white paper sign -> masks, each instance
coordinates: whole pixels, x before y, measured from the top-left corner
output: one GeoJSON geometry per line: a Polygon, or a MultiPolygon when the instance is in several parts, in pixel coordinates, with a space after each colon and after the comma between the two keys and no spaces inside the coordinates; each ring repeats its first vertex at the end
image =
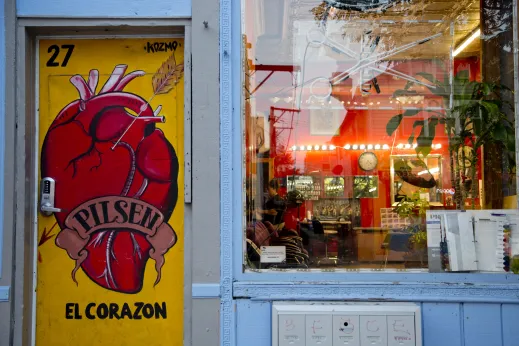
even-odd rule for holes
{"type": "Polygon", "coordinates": [[[262,246],[261,249],[261,253],[260,262],[263,263],[281,263],[285,262],[286,258],[286,247],[284,246],[262,246]]]}
{"type": "Polygon", "coordinates": [[[486,215],[481,211],[475,213],[478,217],[476,220],[476,247],[478,258],[478,270],[483,272],[488,271],[495,271],[504,272],[504,238],[503,225],[506,220],[506,215],[486,215]]]}
{"type": "Polygon", "coordinates": [[[511,231],[510,238],[511,256],[518,255],[519,255],[519,217],[516,215],[509,215],[510,225],[509,224],[511,231]]]}
{"type": "Polygon", "coordinates": [[[441,220],[436,219],[436,220],[431,219],[430,221],[429,218],[429,214],[427,214],[427,219],[426,223],[427,227],[427,243],[428,247],[439,247],[442,239],[441,238],[441,220]]]}

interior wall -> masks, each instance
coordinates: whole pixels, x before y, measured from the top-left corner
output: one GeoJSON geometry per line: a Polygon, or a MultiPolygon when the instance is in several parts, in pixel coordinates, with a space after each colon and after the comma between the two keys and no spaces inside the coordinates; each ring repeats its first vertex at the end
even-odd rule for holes
{"type": "MultiPolygon", "coordinates": [[[[340,122],[337,126],[337,133],[332,136],[312,134],[312,108],[327,107],[313,104],[313,99],[303,100],[300,112],[289,112],[272,111],[272,107],[291,109],[298,109],[298,104],[287,104],[273,103],[273,99],[260,94],[268,95],[291,82],[289,73],[276,71],[255,94],[257,98],[254,103],[256,113],[270,114],[269,132],[270,138],[270,155],[274,163],[273,171],[276,178],[285,178],[289,175],[316,175],[322,178],[337,176],[348,177],[343,198],[353,198],[353,177],[357,175],[370,175],[379,177],[378,198],[360,198],[361,227],[381,227],[380,208],[389,208],[391,204],[390,191],[391,187],[390,162],[390,155],[415,155],[415,149],[402,150],[395,147],[399,144],[408,144],[408,138],[412,135],[417,138],[422,126],[414,126],[415,121],[428,119],[431,115],[425,111],[410,117],[405,117],[392,136],[388,135],[386,126],[392,117],[404,111],[392,98],[395,91],[403,89],[406,85],[407,81],[383,74],[377,77],[381,92],[372,91],[367,97],[352,93],[351,81],[332,89],[332,97],[341,103],[336,111],[340,122]],[[346,150],[342,149],[345,144],[388,145],[390,150],[375,150],[378,160],[377,169],[366,173],[358,167],[358,159],[363,150],[346,150]],[[332,151],[314,150],[298,150],[302,146],[316,146],[333,145],[338,148],[332,151]],[[377,107],[390,106],[392,110],[377,107]],[[367,109],[358,109],[362,106],[367,109]],[[296,151],[291,150],[296,146],[296,151]]],[[[448,141],[444,126],[440,124],[436,127],[433,143],[442,145],[440,149],[433,149],[430,153],[442,155],[442,176],[441,187],[445,189],[451,187],[448,141]]],[[[396,63],[396,69],[413,75],[416,71],[425,71],[434,75],[437,80],[444,81],[446,71],[438,68],[435,63],[428,61],[413,61],[409,62],[396,63]]],[[[481,80],[480,62],[479,58],[459,58],[454,61],[454,74],[467,69],[470,80],[481,80]]],[[[420,107],[428,106],[435,107],[442,106],[443,100],[424,87],[416,86],[412,90],[417,90],[419,95],[424,95],[424,103],[416,105],[420,107]]],[[[285,215],[285,224],[296,229],[296,216],[304,217],[307,208],[312,208],[312,202],[308,201],[296,210],[289,210],[285,215]]],[[[257,71],[257,81],[262,81],[270,71],[257,71]]]]}

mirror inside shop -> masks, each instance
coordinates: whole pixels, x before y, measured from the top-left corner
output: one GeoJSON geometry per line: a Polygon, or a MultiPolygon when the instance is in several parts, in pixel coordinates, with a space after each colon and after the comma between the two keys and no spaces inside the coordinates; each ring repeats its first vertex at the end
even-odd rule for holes
{"type": "Polygon", "coordinates": [[[411,0],[407,1],[335,0],[258,0],[242,2],[242,105],[244,172],[243,208],[244,268],[248,271],[276,270],[281,271],[301,270],[519,273],[519,236],[517,203],[515,114],[517,78],[517,7],[512,0],[411,0]]]}

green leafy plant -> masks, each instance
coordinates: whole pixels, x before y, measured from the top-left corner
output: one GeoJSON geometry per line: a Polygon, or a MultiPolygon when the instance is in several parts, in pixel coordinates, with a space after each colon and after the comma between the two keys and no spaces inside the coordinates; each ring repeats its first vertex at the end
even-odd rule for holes
{"type": "MultiPolygon", "coordinates": [[[[492,143],[499,143],[507,152],[509,161],[513,162],[511,167],[515,166],[512,153],[515,153],[515,140],[514,125],[505,112],[507,107],[513,109],[511,104],[502,98],[503,92],[511,92],[504,86],[493,83],[470,81],[468,71],[464,70],[453,76],[451,84],[448,73],[444,72],[443,81],[428,73],[416,73],[433,85],[427,87],[432,94],[442,97],[444,111],[429,109],[409,109],[392,117],[386,125],[387,134],[391,136],[398,128],[404,118],[419,118],[413,122],[413,131],[408,139],[409,144],[417,143],[416,152],[426,157],[431,151],[431,145],[437,134],[437,128],[439,124],[444,125],[449,144],[451,175],[451,182],[455,190],[455,201],[458,208],[464,209],[464,201],[470,191],[472,199],[472,208],[475,208],[476,187],[475,180],[480,157],[478,150],[484,145],[492,143]],[[415,128],[421,129],[416,137],[415,128]]],[[[394,92],[393,97],[397,99],[402,96],[417,95],[416,91],[412,89],[414,83],[408,82],[404,88],[394,92]]]]}
{"type": "Polygon", "coordinates": [[[519,274],[519,256],[513,256],[513,258],[511,260],[510,266],[510,270],[515,274],[519,274]]]}
{"type": "Polygon", "coordinates": [[[420,198],[420,191],[416,191],[412,196],[405,196],[402,200],[397,203],[393,209],[401,218],[407,218],[411,221],[410,225],[406,227],[406,230],[411,233],[408,243],[409,253],[409,257],[418,257],[422,265],[427,255],[426,253],[427,245],[427,234],[425,224],[425,220],[426,212],[429,208],[429,201],[420,198]]]}
{"type": "Polygon", "coordinates": [[[427,245],[427,232],[424,230],[420,229],[420,230],[414,233],[410,239],[410,242],[415,250],[419,250],[426,249],[427,245]]]}
{"type": "Polygon", "coordinates": [[[406,196],[394,206],[393,211],[398,214],[402,218],[407,218],[411,219],[411,224],[424,224],[426,212],[429,208],[429,201],[420,198],[420,191],[416,191],[410,196],[406,196]]]}

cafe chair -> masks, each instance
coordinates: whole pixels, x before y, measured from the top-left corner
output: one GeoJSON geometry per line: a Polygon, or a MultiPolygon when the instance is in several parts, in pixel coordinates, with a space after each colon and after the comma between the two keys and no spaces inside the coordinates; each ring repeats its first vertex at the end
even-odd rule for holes
{"type": "Polygon", "coordinates": [[[330,257],[328,253],[328,249],[329,233],[324,232],[324,229],[321,222],[318,220],[312,220],[312,225],[314,233],[319,236],[322,237],[325,247],[325,257],[321,259],[318,260],[317,265],[321,265],[323,261],[324,262],[333,263],[336,267],[338,258],[336,256],[334,257],[330,257]]]}

